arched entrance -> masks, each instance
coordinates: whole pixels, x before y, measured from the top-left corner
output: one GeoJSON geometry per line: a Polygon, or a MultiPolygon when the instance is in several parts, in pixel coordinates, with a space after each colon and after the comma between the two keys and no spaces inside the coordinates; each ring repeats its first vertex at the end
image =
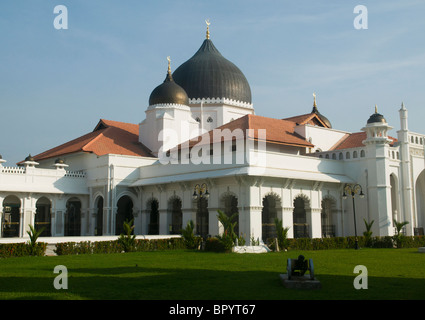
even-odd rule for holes
{"type": "Polygon", "coordinates": [[[80,236],[81,234],[81,202],[79,199],[75,198],[71,198],[67,203],[66,208],[67,208],[65,216],[65,236],[80,236]]]}
{"type": "Polygon", "coordinates": [[[323,237],[334,237],[336,236],[336,232],[335,213],[336,202],[334,199],[330,198],[324,198],[321,203],[322,210],[321,211],[322,236],[323,237]]]}
{"type": "Polygon", "coordinates": [[[95,226],[95,236],[99,236],[103,235],[103,205],[104,201],[102,196],[99,196],[96,200],[96,212],[95,219],[96,217],[95,226]]]}
{"type": "Polygon", "coordinates": [[[159,233],[159,203],[157,199],[152,198],[148,201],[147,206],[147,210],[149,213],[148,235],[158,235],[159,233]]]}
{"type": "MultiPolygon", "coordinates": [[[[414,230],[414,234],[417,235],[422,235],[424,234],[425,222],[425,170],[421,172],[416,181],[415,187],[416,201],[417,226],[415,226],[414,230]]],[[[403,220],[401,218],[399,222],[403,220]]]]}
{"type": "Polygon", "coordinates": [[[36,203],[36,212],[35,216],[34,223],[35,230],[39,231],[39,230],[43,229],[43,232],[39,235],[43,237],[47,237],[51,236],[51,201],[45,197],[41,197],[36,203]]]}
{"type": "Polygon", "coordinates": [[[196,233],[204,238],[208,237],[209,231],[209,219],[208,204],[208,200],[204,197],[200,197],[197,201],[196,225],[196,233]]]}
{"type": "MultiPolygon", "coordinates": [[[[229,217],[230,217],[236,213],[240,213],[238,211],[238,199],[235,195],[229,194],[227,194],[223,196],[222,201],[223,212],[229,217]]],[[[239,236],[239,217],[237,214],[232,221],[232,223],[236,223],[234,229],[234,233],[239,236]]]]}
{"type": "Polygon", "coordinates": [[[19,198],[15,196],[7,196],[3,202],[3,206],[2,229],[2,237],[20,237],[20,214],[21,202],[19,198]]]}
{"type": "Polygon", "coordinates": [[[294,199],[294,201],[293,222],[294,232],[294,238],[302,238],[309,237],[308,226],[307,222],[306,209],[307,206],[306,201],[303,197],[299,196],[294,199]]]}
{"type": "Polygon", "coordinates": [[[181,199],[177,197],[172,197],[174,198],[171,198],[168,205],[169,205],[169,210],[171,214],[171,219],[170,234],[181,234],[182,226],[182,204],[181,199]]]}
{"type": "Polygon", "coordinates": [[[125,195],[118,200],[117,204],[116,225],[116,235],[120,235],[120,234],[124,233],[124,228],[123,226],[125,221],[130,221],[134,218],[133,215],[133,202],[132,200],[129,196],[125,195]]]}
{"type": "Polygon", "coordinates": [[[263,203],[262,214],[262,239],[264,243],[267,243],[269,239],[272,239],[277,237],[275,222],[275,220],[277,217],[277,202],[275,197],[271,195],[268,195],[263,198],[262,205],[263,203]]]}

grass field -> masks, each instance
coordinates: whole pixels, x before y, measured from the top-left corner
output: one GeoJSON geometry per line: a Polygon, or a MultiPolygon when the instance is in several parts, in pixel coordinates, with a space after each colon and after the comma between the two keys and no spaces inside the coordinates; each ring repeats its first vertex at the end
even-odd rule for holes
{"type": "Polygon", "coordinates": [[[27,257],[0,259],[0,299],[69,299],[73,300],[98,299],[117,300],[126,299],[197,300],[230,300],[337,299],[381,299],[425,299],[425,254],[419,253],[417,249],[372,249],[350,250],[295,251],[261,254],[231,254],[183,251],[167,251],[66,256],[27,257]],[[279,274],[286,273],[286,262],[288,258],[296,258],[302,253],[307,259],[312,258],[315,266],[315,273],[322,286],[320,290],[298,290],[284,288],[280,281],[279,274]],[[352,284],[357,274],[353,273],[355,265],[364,265],[368,271],[368,289],[356,290],[352,284]],[[56,290],[52,284],[57,275],[53,271],[56,265],[65,265],[68,271],[68,289],[56,290]]]}

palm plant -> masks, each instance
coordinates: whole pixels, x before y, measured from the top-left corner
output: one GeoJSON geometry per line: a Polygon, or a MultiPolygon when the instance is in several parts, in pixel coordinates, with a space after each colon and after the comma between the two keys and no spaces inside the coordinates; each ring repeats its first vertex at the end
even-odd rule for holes
{"type": "Polygon", "coordinates": [[[37,231],[32,225],[29,225],[30,230],[26,232],[29,236],[30,240],[28,244],[29,244],[29,248],[31,256],[36,254],[36,248],[37,244],[36,243],[39,236],[41,235],[45,228],[44,227],[37,231]]]}
{"type": "Polygon", "coordinates": [[[194,222],[191,220],[189,220],[185,229],[182,229],[181,233],[184,240],[185,245],[187,249],[195,249],[196,247],[196,245],[194,233],[194,222]]]}
{"type": "Polygon", "coordinates": [[[393,222],[396,229],[396,233],[393,237],[395,243],[397,248],[400,248],[402,245],[402,241],[404,236],[401,232],[402,228],[410,222],[406,221],[402,222],[397,222],[394,218],[393,222]]]}
{"type": "Polygon", "coordinates": [[[238,215],[238,213],[235,213],[229,216],[226,214],[221,210],[217,210],[218,214],[217,216],[219,221],[222,225],[224,230],[223,233],[224,236],[230,237],[230,238],[234,243],[236,240],[237,236],[235,232],[234,231],[234,227],[236,226],[237,222],[233,222],[238,215]]]}
{"type": "Polygon", "coordinates": [[[287,235],[290,228],[291,227],[283,227],[283,223],[281,219],[275,218],[274,221],[276,229],[278,244],[279,248],[287,248],[288,246],[288,242],[287,235]]]}
{"type": "Polygon", "coordinates": [[[129,221],[128,220],[124,221],[123,226],[123,228],[126,234],[121,234],[118,240],[119,243],[123,246],[124,252],[130,252],[135,250],[135,238],[136,236],[134,234],[132,235],[135,226],[133,224],[133,219],[129,221]]]}
{"type": "Polygon", "coordinates": [[[369,224],[364,218],[363,220],[365,224],[366,229],[367,230],[363,232],[363,234],[365,238],[365,244],[370,247],[372,243],[371,236],[372,238],[372,233],[371,229],[374,222],[374,220],[372,220],[369,224]]]}

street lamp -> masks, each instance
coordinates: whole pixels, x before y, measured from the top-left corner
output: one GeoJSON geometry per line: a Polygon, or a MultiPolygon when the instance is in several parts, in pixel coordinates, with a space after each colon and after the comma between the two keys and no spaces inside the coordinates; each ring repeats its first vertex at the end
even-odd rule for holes
{"type": "Polygon", "coordinates": [[[207,187],[206,183],[201,184],[203,185],[198,184],[194,187],[194,191],[193,196],[192,195],[193,200],[197,200],[199,198],[203,198],[208,199],[209,197],[208,187],[207,187]]]}
{"type": "Polygon", "coordinates": [[[353,212],[354,218],[355,238],[355,250],[359,249],[358,244],[357,231],[356,226],[356,222],[355,203],[354,199],[355,194],[359,194],[360,198],[364,198],[364,194],[362,190],[362,187],[358,184],[346,184],[344,188],[343,199],[347,199],[347,194],[350,194],[352,198],[353,212]]]}

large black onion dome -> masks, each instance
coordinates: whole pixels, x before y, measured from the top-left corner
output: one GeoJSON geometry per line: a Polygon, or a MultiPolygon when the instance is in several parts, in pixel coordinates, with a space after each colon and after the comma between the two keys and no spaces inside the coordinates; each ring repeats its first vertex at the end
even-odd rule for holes
{"type": "Polygon", "coordinates": [[[149,105],[151,106],[157,104],[174,104],[189,105],[189,99],[187,94],[185,90],[174,81],[170,71],[168,71],[166,78],[163,83],[155,88],[152,92],[149,99],[149,105]]]}
{"type": "Polygon", "coordinates": [[[377,110],[377,106],[375,106],[375,113],[370,116],[367,122],[368,124],[375,123],[387,123],[386,120],[383,115],[378,113],[377,110]]]}
{"type": "Polygon", "coordinates": [[[181,65],[174,71],[173,76],[176,83],[183,87],[190,99],[215,98],[226,98],[247,103],[251,103],[251,90],[246,78],[239,68],[221,55],[210,39],[207,38],[193,57],[188,60],[181,65]]]}

